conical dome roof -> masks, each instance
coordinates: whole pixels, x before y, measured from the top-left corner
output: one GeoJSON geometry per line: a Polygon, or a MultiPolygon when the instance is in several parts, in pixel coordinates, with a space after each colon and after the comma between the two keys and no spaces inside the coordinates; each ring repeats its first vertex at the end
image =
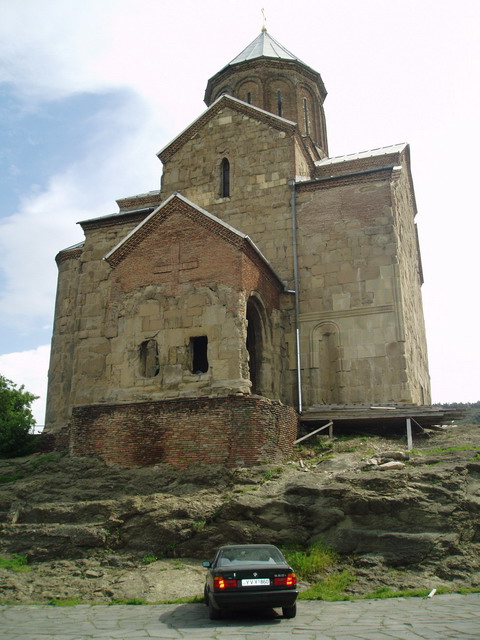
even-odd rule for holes
{"type": "Polygon", "coordinates": [[[288,60],[302,61],[298,58],[272,37],[268,33],[264,28],[258,37],[252,42],[226,66],[228,66],[261,57],[276,58],[288,60]]]}

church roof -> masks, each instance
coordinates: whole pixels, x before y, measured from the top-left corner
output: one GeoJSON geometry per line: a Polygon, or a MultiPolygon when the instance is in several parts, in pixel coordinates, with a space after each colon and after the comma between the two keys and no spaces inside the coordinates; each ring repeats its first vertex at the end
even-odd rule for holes
{"type": "Polygon", "coordinates": [[[324,158],[315,162],[315,166],[319,167],[358,160],[393,154],[403,152],[407,146],[407,142],[394,145],[388,146],[342,156],[330,157],[324,158]]]}
{"type": "Polygon", "coordinates": [[[303,62],[289,51],[271,36],[267,33],[266,29],[262,29],[262,31],[258,37],[252,42],[239,54],[230,62],[228,66],[261,57],[276,58],[303,62]]]}
{"type": "Polygon", "coordinates": [[[242,69],[244,65],[247,67],[265,63],[271,66],[280,63],[281,66],[293,67],[297,67],[312,77],[313,80],[319,84],[320,91],[324,99],[327,93],[320,74],[277,41],[263,28],[261,33],[243,50],[225,66],[208,80],[204,100],[207,105],[211,104],[212,93],[214,86],[221,82],[231,74],[235,74],[238,68],[242,69]]]}

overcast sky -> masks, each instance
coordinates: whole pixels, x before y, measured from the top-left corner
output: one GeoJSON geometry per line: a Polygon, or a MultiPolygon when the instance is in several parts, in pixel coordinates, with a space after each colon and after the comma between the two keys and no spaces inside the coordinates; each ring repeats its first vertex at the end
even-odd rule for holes
{"type": "Polygon", "coordinates": [[[37,422],[43,425],[45,392],[57,273],[54,258],[59,250],[83,240],[77,221],[116,212],[115,199],[159,188],[161,165],[154,154],[204,111],[203,96],[207,80],[232,59],[260,33],[264,6],[269,33],[308,65],[320,72],[329,94],[325,103],[330,152],[334,156],[405,142],[410,143],[425,281],[423,292],[434,402],[479,401],[479,271],[477,258],[480,226],[478,191],[479,114],[480,4],[477,0],[335,0],[272,1],[161,0],[0,0],[0,373],[42,397],[34,406],[37,422]]]}

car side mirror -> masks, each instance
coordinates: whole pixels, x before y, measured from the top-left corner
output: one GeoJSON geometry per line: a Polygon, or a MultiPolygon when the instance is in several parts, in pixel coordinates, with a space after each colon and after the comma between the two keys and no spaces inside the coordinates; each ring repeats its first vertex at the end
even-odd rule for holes
{"type": "Polygon", "coordinates": [[[213,564],[209,561],[203,561],[202,564],[202,566],[206,568],[210,568],[212,565],[213,564]]]}

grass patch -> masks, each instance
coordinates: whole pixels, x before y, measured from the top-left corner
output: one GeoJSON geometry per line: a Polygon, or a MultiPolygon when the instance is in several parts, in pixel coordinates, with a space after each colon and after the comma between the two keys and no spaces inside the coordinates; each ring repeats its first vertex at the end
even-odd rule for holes
{"type": "Polygon", "coordinates": [[[140,605],[144,605],[153,604],[139,598],[120,598],[118,599],[113,599],[110,604],[115,605],[132,605],[136,606],[140,605]]]}
{"type": "Polygon", "coordinates": [[[0,557],[0,568],[9,569],[18,572],[28,572],[32,570],[28,565],[28,560],[25,555],[19,554],[14,554],[8,558],[4,557],[0,557]]]}
{"type": "Polygon", "coordinates": [[[264,482],[265,481],[269,481],[277,478],[281,475],[283,471],[283,467],[275,467],[264,471],[262,474],[264,482]]]}
{"type": "Polygon", "coordinates": [[[468,445],[457,445],[457,446],[426,449],[413,449],[412,453],[419,455],[443,455],[452,452],[456,451],[473,450],[478,450],[478,446],[468,445]]]}
{"type": "Polygon", "coordinates": [[[75,605],[84,604],[81,598],[76,596],[69,596],[71,597],[59,598],[52,598],[46,603],[51,606],[62,607],[77,606],[75,605]]]}
{"type": "Polygon", "coordinates": [[[186,567],[182,560],[178,559],[172,559],[170,562],[173,568],[174,569],[178,570],[183,569],[186,567]]]}
{"type": "MultiPolygon", "coordinates": [[[[401,597],[405,598],[412,597],[427,597],[431,591],[431,589],[418,589],[394,590],[389,587],[379,587],[372,592],[363,596],[362,599],[377,599],[396,598],[401,597]]],[[[444,587],[438,587],[435,594],[441,594],[450,593],[453,591],[444,587]]]]}
{"type": "Polygon", "coordinates": [[[287,561],[292,567],[301,579],[309,580],[330,568],[337,562],[338,554],[330,548],[320,543],[316,543],[306,551],[295,549],[286,549],[284,552],[287,561]]]}
{"type": "Polygon", "coordinates": [[[308,589],[299,594],[298,599],[335,601],[344,600],[352,600],[353,596],[348,595],[344,593],[345,588],[354,583],[356,578],[349,570],[345,570],[339,573],[328,575],[322,580],[314,584],[308,589]]]}
{"type": "Polygon", "coordinates": [[[463,594],[476,593],[480,593],[480,587],[460,587],[454,591],[457,593],[463,594]]]}
{"type": "Polygon", "coordinates": [[[158,560],[157,556],[153,555],[145,555],[141,560],[143,564],[147,565],[157,561],[158,560]]]}
{"type": "Polygon", "coordinates": [[[66,450],[61,452],[44,454],[39,456],[28,462],[28,467],[29,471],[34,471],[45,463],[57,461],[67,455],[66,450]]]}
{"type": "Polygon", "coordinates": [[[20,473],[8,474],[0,475],[0,484],[4,484],[12,482],[14,482],[25,477],[25,473],[20,473]]]}
{"type": "Polygon", "coordinates": [[[300,453],[305,453],[309,454],[313,451],[316,455],[322,455],[329,452],[333,449],[334,445],[332,440],[316,436],[318,437],[313,437],[309,440],[304,441],[304,444],[298,445],[296,451],[300,453]]]}

